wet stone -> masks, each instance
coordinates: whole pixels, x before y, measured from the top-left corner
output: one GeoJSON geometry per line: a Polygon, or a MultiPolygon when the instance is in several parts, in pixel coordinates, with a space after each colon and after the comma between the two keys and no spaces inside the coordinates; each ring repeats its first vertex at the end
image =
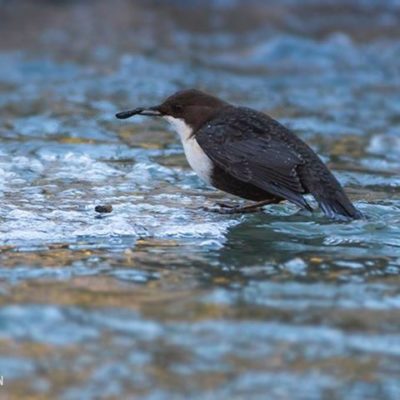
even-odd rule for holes
{"type": "Polygon", "coordinates": [[[111,204],[106,204],[108,205],[98,205],[95,207],[95,211],[98,213],[104,214],[107,213],[111,213],[113,209],[113,208],[111,204]]]}

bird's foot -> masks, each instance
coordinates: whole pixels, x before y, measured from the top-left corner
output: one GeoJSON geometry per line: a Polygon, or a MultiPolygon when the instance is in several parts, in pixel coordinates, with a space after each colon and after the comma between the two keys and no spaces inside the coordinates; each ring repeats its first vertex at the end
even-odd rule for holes
{"type": "Polygon", "coordinates": [[[239,206],[230,204],[222,203],[216,203],[216,207],[204,207],[204,210],[218,213],[223,214],[232,214],[253,213],[262,211],[262,207],[268,204],[277,203],[273,200],[266,200],[262,201],[256,203],[243,206],[239,206]]]}
{"type": "Polygon", "coordinates": [[[238,207],[238,206],[234,204],[230,204],[222,202],[217,202],[216,205],[217,206],[221,208],[225,208],[230,209],[238,207]]]}
{"type": "Polygon", "coordinates": [[[208,212],[212,212],[222,214],[232,214],[251,213],[259,211],[261,210],[259,209],[261,208],[248,210],[249,209],[244,209],[241,207],[225,207],[216,206],[212,207],[203,207],[203,210],[208,212]]]}

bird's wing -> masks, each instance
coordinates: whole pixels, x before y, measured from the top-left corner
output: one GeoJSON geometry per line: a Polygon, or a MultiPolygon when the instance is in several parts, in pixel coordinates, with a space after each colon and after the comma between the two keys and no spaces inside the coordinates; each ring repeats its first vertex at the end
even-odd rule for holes
{"type": "Polygon", "coordinates": [[[233,116],[219,120],[217,119],[211,123],[205,125],[196,132],[196,139],[207,156],[225,171],[239,180],[250,183],[272,194],[286,199],[304,208],[311,209],[302,195],[306,193],[298,174],[298,168],[305,163],[300,156],[277,134],[276,129],[286,129],[278,123],[271,125],[274,121],[270,119],[260,119],[261,112],[256,114],[249,109],[249,114],[243,113],[239,116],[233,116]]]}

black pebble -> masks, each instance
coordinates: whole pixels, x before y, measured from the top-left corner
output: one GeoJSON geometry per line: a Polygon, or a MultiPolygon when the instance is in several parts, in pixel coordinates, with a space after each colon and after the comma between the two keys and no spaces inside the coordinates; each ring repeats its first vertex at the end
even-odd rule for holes
{"type": "Polygon", "coordinates": [[[99,213],[111,213],[113,208],[112,209],[112,205],[98,205],[95,207],[95,211],[99,213]]]}

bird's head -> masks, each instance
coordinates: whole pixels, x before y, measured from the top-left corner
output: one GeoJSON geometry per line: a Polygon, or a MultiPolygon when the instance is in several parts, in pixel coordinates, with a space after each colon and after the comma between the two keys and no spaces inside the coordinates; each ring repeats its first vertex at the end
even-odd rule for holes
{"type": "Polygon", "coordinates": [[[189,127],[192,131],[197,129],[223,108],[229,106],[229,103],[222,101],[216,97],[195,89],[189,89],[180,91],[168,97],[159,105],[148,107],[140,107],[129,111],[125,111],[115,114],[118,119],[125,119],[137,115],[163,117],[176,126],[184,124],[189,127]]]}

